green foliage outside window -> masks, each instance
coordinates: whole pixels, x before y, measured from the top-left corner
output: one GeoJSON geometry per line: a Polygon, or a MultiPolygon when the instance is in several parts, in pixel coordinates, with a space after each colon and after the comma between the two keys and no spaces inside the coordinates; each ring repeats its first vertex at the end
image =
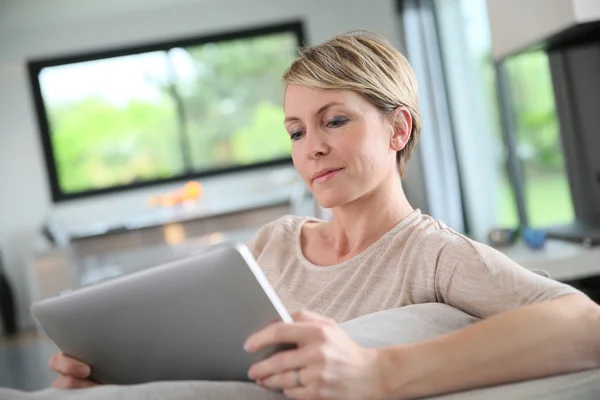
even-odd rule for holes
{"type": "Polygon", "coordinates": [[[288,157],[290,152],[290,140],[283,126],[283,85],[280,77],[296,56],[297,38],[291,32],[244,39],[239,39],[154,53],[88,62],[72,65],[57,76],[50,67],[42,86],[50,126],[52,147],[61,191],[73,193],[119,186],[223,168],[253,164],[288,157]],[[77,93],[76,77],[88,88],[77,93]],[[72,97],[66,96],[64,92],[76,92],[72,97]],[[122,65],[123,76],[117,76],[122,65]]]}

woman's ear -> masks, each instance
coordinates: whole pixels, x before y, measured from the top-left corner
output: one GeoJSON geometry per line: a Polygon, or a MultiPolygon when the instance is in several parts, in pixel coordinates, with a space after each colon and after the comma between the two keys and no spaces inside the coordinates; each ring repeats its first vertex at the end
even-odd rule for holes
{"type": "Polygon", "coordinates": [[[410,113],[405,106],[399,106],[392,112],[392,135],[390,139],[390,145],[392,150],[399,151],[404,148],[410,139],[412,128],[412,118],[410,113]]]}

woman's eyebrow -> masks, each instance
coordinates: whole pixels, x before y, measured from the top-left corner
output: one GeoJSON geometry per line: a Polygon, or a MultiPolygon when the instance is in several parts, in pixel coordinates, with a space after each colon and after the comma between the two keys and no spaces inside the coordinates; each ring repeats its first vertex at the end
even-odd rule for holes
{"type": "MultiPolygon", "coordinates": [[[[326,104],[321,107],[316,113],[316,114],[320,114],[324,112],[328,109],[334,106],[339,105],[343,105],[343,103],[333,101],[326,104]]],[[[298,121],[301,119],[300,118],[292,116],[290,116],[285,118],[284,123],[290,122],[293,121],[298,121]]]]}

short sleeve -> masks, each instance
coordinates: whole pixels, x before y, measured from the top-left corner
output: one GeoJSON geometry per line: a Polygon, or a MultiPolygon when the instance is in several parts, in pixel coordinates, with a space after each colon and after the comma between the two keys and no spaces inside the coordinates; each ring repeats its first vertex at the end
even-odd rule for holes
{"type": "Polygon", "coordinates": [[[439,301],[447,304],[480,318],[486,318],[496,314],[530,304],[546,301],[568,294],[582,293],[572,287],[533,272],[519,265],[500,252],[488,246],[471,240],[460,235],[454,235],[440,251],[436,267],[436,295],[439,301]]]}

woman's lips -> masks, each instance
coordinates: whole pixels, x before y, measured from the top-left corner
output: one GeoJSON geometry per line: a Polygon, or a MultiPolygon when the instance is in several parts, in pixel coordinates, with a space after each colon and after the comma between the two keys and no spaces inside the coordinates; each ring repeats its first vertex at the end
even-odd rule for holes
{"type": "Polygon", "coordinates": [[[343,167],[339,169],[334,170],[318,175],[313,181],[313,182],[318,183],[323,183],[328,181],[334,178],[337,174],[343,170],[343,167]]]}

